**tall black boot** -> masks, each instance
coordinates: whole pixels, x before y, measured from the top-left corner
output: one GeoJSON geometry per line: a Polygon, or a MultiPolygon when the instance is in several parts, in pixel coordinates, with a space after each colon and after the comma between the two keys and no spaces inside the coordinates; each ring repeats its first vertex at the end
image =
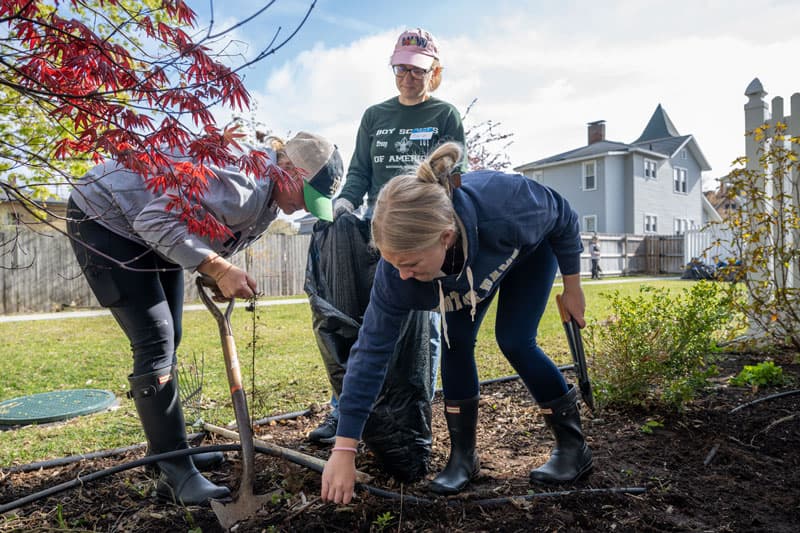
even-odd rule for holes
{"type": "Polygon", "coordinates": [[[571,483],[590,473],[593,466],[591,450],[586,443],[581,428],[580,416],[577,405],[577,389],[571,385],[569,391],[561,397],[540,405],[546,424],[555,437],[556,444],[549,460],[542,466],[530,472],[530,482],[535,483],[550,484],[571,483]]]}
{"type": "MultiPolygon", "coordinates": [[[[151,453],[161,453],[188,448],[183,414],[181,408],[174,368],[167,368],[139,376],[128,376],[131,389],[129,396],[133,398],[151,453]]],[[[225,487],[215,485],[201,475],[188,455],[167,461],[158,461],[158,466],[161,471],[157,484],[156,491],[159,497],[185,505],[196,505],[207,504],[209,499],[221,499],[230,495],[230,491],[225,487]]]]}
{"type": "Polygon", "coordinates": [[[459,493],[479,472],[480,465],[476,449],[476,431],[477,425],[479,396],[470,399],[462,400],[444,400],[446,420],[451,444],[450,454],[446,468],[430,482],[429,489],[434,493],[446,495],[459,493]]]}
{"type": "MultiPolygon", "coordinates": [[[[222,452],[203,452],[190,455],[190,457],[196,468],[200,471],[212,471],[221,465],[226,458],[222,452]]],[[[146,467],[152,475],[157,475],[160,471],[157,464],[150,464],[146,467]]],[[[172,379],[177,383],[180,391],[180,381],[177,374],[177,366],[172,366],[172,379]]],[[[145,455],[151,455],[157,453],[150,450],[149,445],[145,455]]]]}

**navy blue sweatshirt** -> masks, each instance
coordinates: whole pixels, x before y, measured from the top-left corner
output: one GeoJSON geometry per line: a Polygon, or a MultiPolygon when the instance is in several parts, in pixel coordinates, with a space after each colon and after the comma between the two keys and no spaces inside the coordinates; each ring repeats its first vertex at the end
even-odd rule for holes
{"type": "Polygon", "coordinates": [[[583,249],[579,229],[578,216],[558,193],[521,175],[485,170],[463,174],[461,187],[453,191],[453,203],[462,235],[465,263],[460,273],[440,277],[426,283],[413,279],[402,280],[397,269],[382,259],[378,264],[369,303],[358,338],[350,352],[339,405],[338,436],[360,439],[364,426],[382,386],[401,326],[410,310],[442,310],[445,338],[447,313],[470,307],[473,312],[477,303],[491,297],[501,284],[504,276],[544,241],[549,243],[556,257],[562,276],[580,272],[580,254],[583,249]]]}

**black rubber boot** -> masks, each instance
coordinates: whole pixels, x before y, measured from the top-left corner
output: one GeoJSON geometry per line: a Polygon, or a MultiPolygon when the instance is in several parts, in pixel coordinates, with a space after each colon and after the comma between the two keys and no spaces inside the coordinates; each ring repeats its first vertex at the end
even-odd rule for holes
{"type": "MultiPolygon", "coordinates": [[[[128,376],[131,389],[129,395],[134,401],[151,453],[161,453],[188,448],[184,419],[180,403],[177,383],[173,367],[138,376],[128,376]]],[[[186,456],[167,461],[158,461],[158,466],[161,471],[157,484],[156,493],[161,498],[185,505],[206,505],[210,499],[220,499],[230,496],[230,491],[225,487],[215,485],[202,476],[195,466],[190,456],[186,456]]]]}
{"type": "Polygon", "coordinates": [[[591,472],[593,466],[591,450],[586,443],[581,428],[580,416],[577,405],[577,389],[570,385],[569,391],[560,398],[540,405],[546,424],[554,435],[556,443],[549,460],[542,467],[530,471],[530,479],[531,483],[548,484],[557,484],[574,482],[591,472]]]}
{"type": "Polygon", "coordinates": [[[477,425],[479,396],[470,399],[462,400],[444,400],[446,421],[450,438],[450,455],[446,467],[429,483],[429,488],[432,492],[443,495],[458,494],[478,474],[480,467],[478,456],[475,449],[476,445],[476,429],[477,425]]]}
{"type": "MultiPolygon", "coordinates": [[[[212,471],[219,467],[224,462],[225,458],[223,452],[201,452],[190,456],[196,468],[202,472],[212,471]]],[[[153,474],[157,474],[159,471],[157,464],[151,464],[146,466],[153,474]]],[[[155,453],[148,448],[146,455],[151,455],[155,453]]]]}

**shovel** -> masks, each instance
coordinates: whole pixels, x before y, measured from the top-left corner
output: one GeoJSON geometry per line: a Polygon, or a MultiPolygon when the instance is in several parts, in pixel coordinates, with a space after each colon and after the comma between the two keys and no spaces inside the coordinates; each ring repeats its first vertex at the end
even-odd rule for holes
{"type": "Polygon", "coordinates": [[[270,501],[270,495],[255,495],[254,490],[254,461],[255,455],[253,433],[248,410],[246,397],[243,387],[237,352],[230,323],[230,318],[236,299],[230,298],[224,315],[206,292],[207,281],[201,276],[196,279],[197,289],[202,301],[218,322],[227,374],[235,415],[240,437],[242,460],[242,473],[238,491],[231,501],[211,500],[211,506],[220,523],[226,530],[230,530],[236,523],[253,517],[259,509],[270,501]]]}

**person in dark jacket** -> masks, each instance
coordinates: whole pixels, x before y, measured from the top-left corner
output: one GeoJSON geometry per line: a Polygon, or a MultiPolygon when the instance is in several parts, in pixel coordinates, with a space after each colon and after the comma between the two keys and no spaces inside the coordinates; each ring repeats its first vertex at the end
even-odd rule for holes
{"type": "MultiPolygon", "coordinates": [[[[345,184],[333,204],[335,216],[356,211],[366,201],[365,219],[371,219],[375,202],[382,187],[405,168],[420,161],[438,145],[446,141],[465,143],[465,134],[460,114],[453,105],[432,95],[441,85],[443,77],[440,49],[433,35],[421,28],[403,31],[398,37],[390,61],[398,95],[368,108],[363,114],[357,134],[355,147],[347,172],[345,184]]],[[[309,441],[329,444],[334,441],[338,415],[338,398],[333,393],[330,403],[332,409],[319,426],[308,435],[309,441]]],[[[437,313],[430,313],[431,328],[432,384],[431,390],[435,390],[440,354],[440,318],[437,313]]],[[[466,169],[466,160],[461,164],[466,169]]]]}
{"type": "Polygon", "coordinates": [[[363,429],[379,390],[401,325],[409,309],[440,309],[443,316],[442,378],[444,397],[444,412],[451,441],[450,457],[444,470],[431,481],[429,489],[438,494],[458,494],[479,471],[476,437],[479,396],[479,384],[474,351],[478,329],[493,298],[499,292],[495,334],[500,348],[539,405],[557,444],[546,464],[529,472],[532,483],[556,484],[575,481],[592,471],[592,455],[582,433],[576,389],[568,385],[557,367],[536,344],[537,330],[559,268],[564,283],[563,302],[566,310],[584,328],[585,301],[580,282],[580,256],[582,248],[577,215],[558,193],[520,175],[487,170],[458,175],[451,172],[463,155],[457,143],[445,143],[420,164],[415,175],[398,176],[387,183],[379,194],[372,223],[372,239],[381,254],[369,303],[359,335],[351,351],[339,405],[340,415],[336,441],[322,477],[321,499],[346,504],[353,497],[356,452],[363,429]]]}
{"type": "MultiPolygon", "coordinates": [[[[77,181],[68,201],[68,234],[85,277],[101,306],[108,308],[130,341],[133,358],[129,395],[133,400],[152,454],[188,448],[176,377],[177,351],[181,339],[184,290],[183,270],[193,270],[215,280],[214,294],[220,298],[250,298],[258,291],[255,279],[227,259],[259,238],[281,210],[288,214],[304,208],[321,218],[332,219],[331,197],[342,174],[342,161],[334,145],[319,136],[301,132],[276,151],[264,150],[270,158],[262,176],[252,177],[234,168],[211,167],[214,177],[208,180],[208,190],[196,204],[198,217],[209,213],[231,233],[224,239],[212,239],[189,230],[188,221],[176,210],[166,209],[175,193],[170,189],[158,192],[146,187],[143,177],[111,161],[98,165],[77,181]]],[[[230,495],[229,489],[211,483],[196,469],[216,465],[223,459],[220,452],[157,462],[160,473],[156,491],[159,497],[187,505],[201,504],[230,495]]]]}

